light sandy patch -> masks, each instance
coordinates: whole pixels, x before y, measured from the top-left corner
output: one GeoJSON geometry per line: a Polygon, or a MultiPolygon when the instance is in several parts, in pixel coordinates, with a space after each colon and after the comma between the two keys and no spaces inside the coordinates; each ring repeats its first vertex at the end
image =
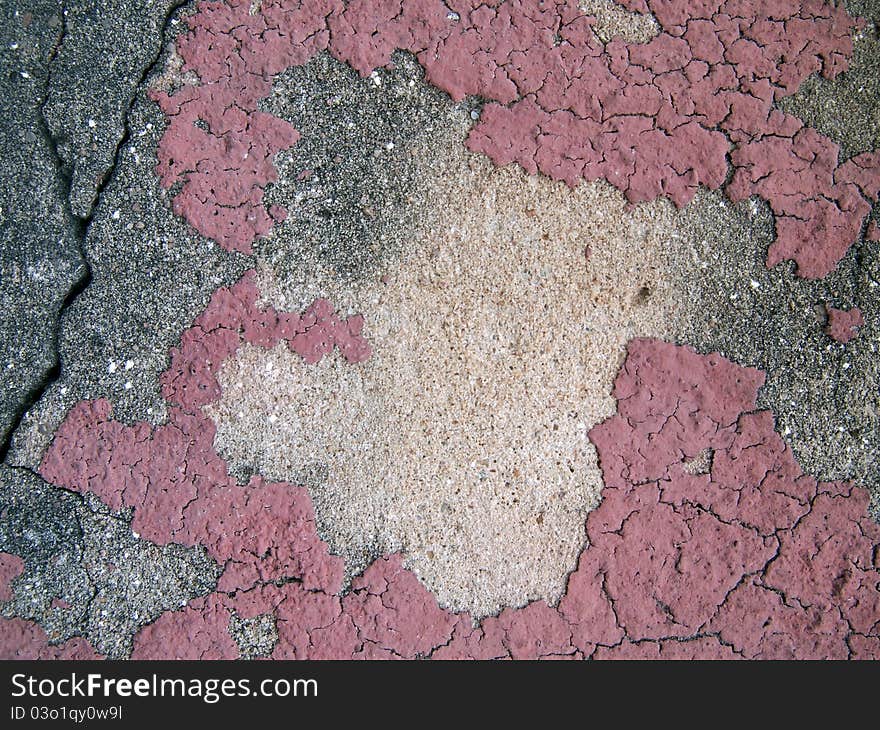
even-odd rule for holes
{"type": "Polygon", "coordinates": [[[646,43],[659,34],[659,26],[655,18],[649,14],[642,14],[629,11],[622,7],[612,0],[581,0],[579,6],[586,15],[594,16],[596,20],[594,31],[602,42],[606,43],[617,37],[629,43],[646,43]]]}
{"type": "Polygon", "coordinates": [[[663,201],[627,211],[623,196],[605,184],[585,184],[575,191],[512,167],[501,169],[455,145],[444,155],[432,155],[430,179],[438,181],[421,233],[387,270],[353,285],[316,275],[301,284],[280,285],[265,271],[259,281],[266,300],[281,308],[296,308],[317,295],[329,296],[344,311],[363,313],[374,355],[367,363],[353,367],[336,354],[311,367],[281,344],[271,351],[247,345],[221,369],[222,400],[205,409],[217,425],[216,447],[235,468],[251,468],[272,479],[306,482],[312,490],[320,532],[355,574],[380,553],[402,550],[407,564],[444,605],[482,616],[541,597],[555,604],[585,542],[585,515],[597,505],[602,481],[588,429],[614,412],[611,386],[630,337],[668,335],[674,328],[680,298],[672,289],[667,260],[676,253],[673,208],[663,201]]]}

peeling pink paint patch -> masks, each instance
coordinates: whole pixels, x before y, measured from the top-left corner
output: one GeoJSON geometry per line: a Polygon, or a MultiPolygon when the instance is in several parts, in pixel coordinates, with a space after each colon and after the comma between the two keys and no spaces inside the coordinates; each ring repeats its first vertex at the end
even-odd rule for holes
{"type": "Polygon", "coordinates": [[[343,609],[350,618],[361,640],[367,642],[374,650],[379,648],[396,656],[410,659],[428,655],[448,640],[455,618],[453,614],[438,607],[435,599],[418,581],[412,573],[402,567],[399,555],[377,560],[360,576],[353,581],[350,592],[343,600],[343,609]]]}
{"type": "Polygon", "coordinates": [[[826,304],[826,309],[828,320],[826,328],[826,333],[833,339],[841,343],[847,343],[857,336],[859,327],[863,326],[864,322],[861,311],[857,306],[847,310],[832,307],[826,304]]]}
{"type": "Polygon", "coordinates": [[[865,235],[866,239],[871,241],[880,242],[880,227],[874,220],[868,226],[865,235]]]}
{"type": "Polygon", "coordinates": [[[57,645],[50,644],[48,637],[43,629],[34,623],[17,618],[10,619],[0,618],[0,660],[85,660],[104,659],[103,655],[98,654],[84,638],[76,637],[57,645]]]}
{"type": "Polygon", "coordinates": [[[581,180],[605,179],[637,203],[665,195],[681,207],[692,199],[699,185],[721,188],[732,163],[735,172],[727,191],[734,201],[755,194],[767,200],[777,217],[777,239],[768,253],[768,266],[793,258],[802,277],[819,278],[830,272],[851,245],[880,190],[880,153],[866,153],[838,166],[838,148],[832,141],[772,107],[777,99],[792,94],[812,72],[831,79],[846,68],[852,49],[850,30],[858,24],[843,9],[821,1],[764,3],[742,0],[699,4],[654,0],[626,4],[635,11],[653,13],[662,31],[648,43],[601,42],[591,29],[595,20],[568,0],[499,2],[416,0],[410,2],[265,0],[253,15],[250,0],[202,1],[176,45],[187,71],[194,71],[202,82],[173,93],[153,93],[169,121],[160,143],[158,172],[165,187],[184,181],[173,208],[198,230],[227,249],[250,252],[252,241],[284,216],[263,206],[263,191],[276,177],[273,156],[295,144],[300,134],[288,124],[258,110],[259,101],[268,95],[275,75],[326,50],[364,75],[388,64],[395,48],[415,53],[430,82],[457,101],[474,94],[488,101],[466,144],[501,165],[516,162],[530,173],[540,172],[574,186],[581,180]]]}
{"type": "MultiPolygon", "coordinates": [[[[880,658],[880,528],[866,516],[868,493],[845,483],[820,483],[802,471],[775,430],[771,412],[754,410],[763,374],[724,359],[654,340],[633,340],[614,387],[619,412],[589,432],[598,451],[605,485],[602,503],[587,517],[588,546],[582,553],[558,607],[537,601],[474,624],[469,615],[445,611],[395,554],[377,560],[341,594],[342,564],[318,537],[307,490],[254,478],[246,487],[234,484],[213,448],[213,425],[194,411],[217,396],[190,389],[169,391],[178,399],[166,427],[124,426],[112,420],[107,402],[80,403],[67,417],[41,467],[42,476],[69,489],[94,492],[112,506],[134,507],[134,528],[157,543],[203,544],[225,568],[216,592],[163,616],[140,632],[135,642],[135,657],[230,658],[239,654],[227,631],[232,616],[274,615],[279,637],[272,656],[276,658],[731,658],[880,658]],[[709,473],[693,475],[684,468],[689,460],[708,450],[711,454],[709,473]]],[[[236,288],[218,293],[196,327],[203,333],[176,352],[169,373],[198,373],[244,338],[268,348],[278,341],[278,320],[244,303],[257,301],[248,277],[236,288]],[[209,335],[224,329],[226,333],[216,342],[209,335]]]]}
{"type": "Polygon", "coordinates": [[[864,154],[838,166],[838,146],[814,130],[803,126],[796,118],[774,111],[767,120],[749,131],[756,140],[740,143],[731,156],[736,170],[727,190],[732,200],[738,201],[755,194],[767,200],[776,217],[777,236],[768,253],[767,265],[772,266],[787,258],[798,262],[798,274],[807,278],[821,278],[831,271],[858,237],[863,223],[872,208],[867,200],[876,200],[880,185],[880,155],[864,154]]]}
{"type": "Polygon", "coordinates": [[[139,660],[166,659],[202,660],[234,659],[239,657],[238,648],[228,632],[230,616],[222,597],[213,594],[193,601],[181,611],[167,612],[155,622],[144,627],[135,638],[132,659],[139,660]]]}
{"type": "Polygon", "coordinates": [[[0,602],[5,602],[13,599],[12,581],[17,577],[23,573],[25,565],[23,560],[19,556],[4,552],[0,552],[0,602]]]}
{"type": "Polygon", "coordinates": [[[247,272],[232,288],[222,288],[215,292],[205,312],[196,319],[193,326],[182,334],[180,347],[171,349],[171,367],[161,376],[162,394],[170,402],[191,411],[219,399],[220,389],[216,376],[224,360],[234,355],[243,337],[245,342],[270,348],[284,339],[291,350],[300,354],[307,363],[314,364],[337,347],[348,362],[357,363],[367,360],[371,354],[370,345],[362,335],[363,317],[358,314],[342,321],[328,301],[319,298],[302,314],[278,312],[271,307],[260,309],[256,304],[259,294],[254,282],[255,273],[247,272]]]}
{"type": "Polygon", "coordinates": [[[309,494],[304,488],[252,478],[248,485],[239,485],[228,475],[225,462],[213,452],[213,425],[208,418],[173,409],[168,424],[152,431],[144,422],[130,427],[111,420],[109,402],[80,402],[64,423],[41,467],[41,473],[47,480],[75,491],[95,493],[112,508],[134,507],[133,529],[145,538],[159,544],[205,545],[210,555],[227,567],[220,579],[220,589],[231,591],[261,582],[295,577],[311,589],[337,590],[342,578],[341,560],[330,555],[317,536],[309,494]]]}

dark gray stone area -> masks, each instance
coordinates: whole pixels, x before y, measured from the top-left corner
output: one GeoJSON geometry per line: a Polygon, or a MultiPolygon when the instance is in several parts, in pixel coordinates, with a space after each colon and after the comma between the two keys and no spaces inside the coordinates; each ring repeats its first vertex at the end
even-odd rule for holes
{"type": "Polygon", "coordinates": [[[80,227],[66,207],[66,182],[59,169],[53,145],[40,113],[50,66],[63,33],[62,2],[43,1],[26,3],[3,3],[0,13],[0,131],[0,263],[0,460],[5,454],[10,432],[56,366],[55,324],[58,312],[79,283],[87,281],[87,269],[80,254],[80,227]]]}

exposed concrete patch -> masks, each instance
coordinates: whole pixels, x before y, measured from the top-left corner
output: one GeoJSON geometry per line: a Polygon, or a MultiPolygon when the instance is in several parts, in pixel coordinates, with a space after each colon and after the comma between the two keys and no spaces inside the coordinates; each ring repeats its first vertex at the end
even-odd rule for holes
{"type": "MultiPolygon", "coordinates": [[[[307,282],[319,272],[350,280],[374,275],[390,259],[409,249],[412,233],[424,217],[420,212],[434,205],[435,177],[445,173],[442,161],[433,169],[426,169],[426,160],[442,160],[461,144],[480,110],[475,102],[453,104],[447,95],[424,82],[424,72],[411,54],[396,53],[392,69],[381,69],[364,79],[348,66],[323,52],[306,64],[280,73],[262,106],[265,111],[279,117],[303,133],[299,143],[276,157],[279,180],[266,188],[266,206],[288,210],[288,217],[253,246],[258,257],[285,282],[294,278],[307,282]]],[[[311,300],[298,303],[304,308],[311,300]]]]}
{"type": "Polygon", "coordinates": [[[595,17],[596,21],[593,25],[593,30],[603,43],[607,43],[616,38],[632,43],[646,43],[659,34],[660,28],[655,18],[649,13],[640,13],[628,11],[614,0],[580,0],[579,7],[585,14],[595,17]]]}
{"type": "MultiPolygon", "coordinates": [[[[220,371],[221,401],[204,409],[217,424],[216,447],[234,468],[280,480],[310,483],[321,535],[345,560],[351,575],[361,572],[377,555],[403,550],[406,562],[445,605],[481,616],[540,597],[555,602],[582,546],[584,515],[597,504],[602,481],[586,431],[614,411],[610,390],[627,341],[634,336],[669,336],[687,295],[668,276],[670,259],[684,257],[670,236],[675,215],[669,203],[657,203],[627,212],[624,198],[605,184],[585,184],[575,191],[515,169],[498,169],[451,137],[442,148],[418,151],[427,206],[404,251],[367,279],[353,282],[313,273],[306,286],[266,274],[259,283],[264,301],[280,309],[322,294],[346,310],[361,314],[373,356],[356,369],[333,357],[312,368],[282,345],[270,351],[246,346],[220,371]]],[[[309,273],[321,269],[299,255],[293,256],[309,273]]]]}
{"type": "Polygon", "coordinates": [[[275,647],[278,640],[278,633],[274,614],[265,613],[251,618],[242,618],[237,614],[233,614],[230,619],[229,632],[239,649],[241,659],[249,659],[264,658],[270,656],[275,647]]]}
{"type": "Polygon", "coordinates": [[[36,622],[45,629],[49,641],[55,645],[77,636],[86,638],[97,651],[113,659],[130,654],[132,638],[141,627],[169,609],[180,606],[215,587],[220,568],[199,548],[187,548],[177,545],[157,546],[132,534],[130,517],[113,512],[94,497],[82,498],[49,485],[25,471],[0,466],[0,549],[23,559],[24,571],[13,581],[14,595],[0,608],[3,618],[20,618],[36,622]]]}

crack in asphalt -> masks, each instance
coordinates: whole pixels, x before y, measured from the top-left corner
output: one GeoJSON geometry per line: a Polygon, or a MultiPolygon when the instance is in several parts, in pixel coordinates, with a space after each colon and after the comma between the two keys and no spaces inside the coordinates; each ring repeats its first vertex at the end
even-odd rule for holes
{"type": "Polygon", "coordinates": [[[62,323],[66,312],[93,281],[93,270],[86,251],[85,243],[88,230],[106,188],[119,165],[122,152],[131,135],[130,120],[131,111],[144,85],[162,58],[170,25],[175,13],[189,0],[175,0],[166,12],[159,35],[156,52],[141,73],[126,107],[123,117],[123,132],[117,141],[113,155],[113,162],[103,174],[97,186],[93,205],[86,217],[80,217],[73,213],[70,200],[73,169],[67,170],[59,151],[59,140],[52,132],[45,113],[55,64],[68,32],[68,13],[66,0],[61,6],[62,22],[58,37],[51,51],[38,106],[39,131],[48,144],[57,176],[63,185],[63,206],[70,230],[76,242],[83,273],[71,286],[57,313],[52,340],[54,363],[39,382],[29,390],[15,414],[12,423],[0,445],[0,464],[5,464],[23,420],[44,394],[61,376],[60,342],[62,323]]]}

